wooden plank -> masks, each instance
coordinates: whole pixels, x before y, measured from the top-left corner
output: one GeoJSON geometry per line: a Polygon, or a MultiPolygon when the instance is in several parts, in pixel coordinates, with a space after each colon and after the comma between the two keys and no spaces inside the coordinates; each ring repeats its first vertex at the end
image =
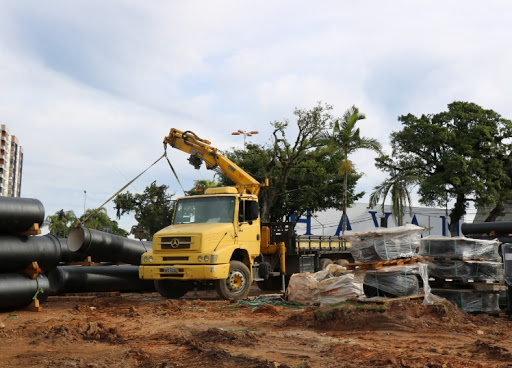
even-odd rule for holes
{"type": "Polygon", "coordinates": [[[368,303],[386,304],[387,303],[398,302],[416,300],[423,299],[424,295],[422,294],[418,294],[420,295],[415,295],[402,297],[392,298],[378,298],[362,299],[358,300],[359,302],[368,303]]]}
{"type": "Polygon", "coordinates": [[[36,235],[40,235],[41,233],[41,231],[38,223],[34,223],[28,230],[21,233],[19,234],[22,235],[27,236],[36,235]]]}
{"type": "Polygon", "coordinates": [[[422,257],[415,257],[413,258],[397,259],[385,261],[372,262],[364,263],[353,263],[346,266],[348,270],[375,270],[390,266],[396,266],[411,265],[416,263],[422,260],[422,257]]]}
{"type": "Polygon", "coordinates": [[[30,266],[25,269],[20,271],[20,273],[22,273],[26,274],[32,279],[36,279],[42,271],[37,262],[32,262],[30,266]]]}

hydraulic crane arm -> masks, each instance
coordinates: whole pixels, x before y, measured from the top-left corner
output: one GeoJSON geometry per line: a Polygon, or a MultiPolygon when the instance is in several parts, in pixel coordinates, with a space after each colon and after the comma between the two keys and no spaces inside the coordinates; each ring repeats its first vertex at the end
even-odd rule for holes
{"type": "Polygon", "coordinates": [[[211,142],[207,140],[199,138],[197,135],[190,131],[183,132],[172,127],[169,134],[164,140],[164,147],[168,145],[187,153],[191,155],[188,161],[197,169],[199,169],[203,160],[207,169],[214,169],[218,167],[228,178],[234,182],[239,193],[244,194],[251,194],[258,195],[260,188],[268,184],[261,184],[233,162],[223,155],[219,153],[215,147],[210,146],[211,142]]]}

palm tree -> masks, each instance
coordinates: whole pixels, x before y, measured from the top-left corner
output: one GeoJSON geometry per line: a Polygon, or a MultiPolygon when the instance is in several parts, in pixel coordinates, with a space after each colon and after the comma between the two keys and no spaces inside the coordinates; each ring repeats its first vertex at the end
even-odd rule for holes
{"type": "Polygon", "coordinates": [[[348,183],[348,175],[350,171],[354,170],[354,166],[348,157],[356,151],[362,149],[367,149],[379,153],[381,152],[381,145],[376,139],[361,137],[359,128],[355,127],[357,122],[366,118],[364,114],[360,113],[357,107],[353,106],[344,113],[342,120],[336,120],[331,138],[335,150],[342,152],[342,160],[339,164],[339,175],[344,175],[344,192],[343,215],[343,225],[342,232],[344,235],[346,228],[347,220],[346,209],[347,211],[348,183]]]}
{"type": "Polygon", "coordinates": [[[384,213],[384,204],[389,194],[392,204],[392,213],[396,226],[402,226],[407,206],[409,209],[409,213],[412,214],[412,210],[411,189],[418,184],[419,178],[413,169],[401,168],[396,167],[388,156],[382,156],[376,159],[376,166],[381,169],[389,172],[389,178],[385,179],[381,184],[374,187],[374,190],[370,196],[369,207],[375,207],[382,198],[382,210],[384,213]]]}

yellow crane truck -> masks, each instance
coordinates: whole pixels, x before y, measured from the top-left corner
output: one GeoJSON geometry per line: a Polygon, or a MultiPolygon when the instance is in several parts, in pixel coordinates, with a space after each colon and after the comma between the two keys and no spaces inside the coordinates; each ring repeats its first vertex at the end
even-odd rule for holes
{"type": "Polygon", "coordinates": [[[206,188],[204,194],[183,197],[176,201],[171,224],[154,234],[152,250],[142,255],[139,277],[143,279],[155,280],[155,287],[162,296],[169,298],[179,298],[193,288],[203,285],[209,286],[214,285],[217,292],[222,298],[238,300],[246,297],[254,280],[261,289],[284,289],[284,281],[286,276],[296,272],[313,272],[332,260],[350,257],[349,246],[341,237],[305,236],[293,235],[293,223],[260,223],[258,196],[260,189],[268,183],[260,183],[213,147],[210,142],[189,131],[172,130],[164,140],[164,144],[190,154],[189,162],[198,170],[204,161],[207,169],[220,169],[236,184],[231,187],[206,188]]]}

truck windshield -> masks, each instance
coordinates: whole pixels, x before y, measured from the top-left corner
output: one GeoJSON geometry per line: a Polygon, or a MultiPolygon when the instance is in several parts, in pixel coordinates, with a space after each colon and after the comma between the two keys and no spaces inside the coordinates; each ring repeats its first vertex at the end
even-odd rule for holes
{"type": "Polygon", "coordinates": [[[176,205],[176,210],[173,224],[204,223],[232,223],[234,218],[235,201],[235,197],[208,197],[183,198],[179,200],[176,205]]]}

